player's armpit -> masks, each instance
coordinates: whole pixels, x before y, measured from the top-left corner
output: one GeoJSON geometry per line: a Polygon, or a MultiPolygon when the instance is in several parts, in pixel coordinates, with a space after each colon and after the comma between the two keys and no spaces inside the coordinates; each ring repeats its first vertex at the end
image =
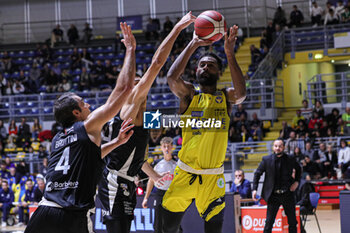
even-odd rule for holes
{"type": "Polygon", "coordinates": [[[246,96],[244,95],[239,94],[239,92],[238,92],[233,88],[227,88],[226,91],[226,97],[229,102],[233,104],[239,104],[243,102],[245,100],[246,96]]]}

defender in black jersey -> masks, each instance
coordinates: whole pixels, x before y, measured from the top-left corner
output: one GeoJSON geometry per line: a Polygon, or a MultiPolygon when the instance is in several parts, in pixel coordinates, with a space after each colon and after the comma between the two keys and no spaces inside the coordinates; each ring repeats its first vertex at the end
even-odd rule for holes
{"type": "Polygon", "coordinates": [[[87,223],[87,211],[94,206],[94,196],[96,192],[96,187],[101,175],[103,162],[102,158],[118,146],[125,143],[132,135],[133,131],[129,131],[133,126],[130,119],[121,124],[119,134],[117,137],[108,143],[101,146],[101,130],[104,124],[116,115],[130,94],[133,86],[133,78],[135,74],[135,54],[136,42],[129,26],[124,23],[120,25],[124,36],[123,41],[126,47],[126,53],[124,64],[115,87],[105,104],[98,108],[94,112],[90,113],[89,104],[85,103],[82,98],[73,93],[65,93],[56,100],[54,106],[54,113],[56,120],[62,124],[65,129],[64,132],[57,133],[52,142],[50,159],[46,178],[47,182],[44,196],[37,209],[31,218],[25,232],[42,233],[47,233],[88,232],[87,223]]]}
{"type": "Polygon", "coordinates": [[[148,132],[142,128],[143,122],[143,113],[146,109],[147,95],[157,75],[167,59],[174,43],[180,32],[194,22],[195,18],[190,12],[183,17],[164,40],[156,51],[149,68],[141,79],[136,83],[131,94],[122,108],[119,115],[109,122],[104,133],[108,141],[112,139],[118,132],[119,126],[123,119],[132,118],[135,126],[133,136],[127,143],[111,152],[106,158],[107,165],[103,173],[103,178],[99,185],[98,194],[103,206],[103,218],[109,233],[115,232],[122,233],[130,232],[131,221],[134,216],[134,210],[136,203],[136,195],[135,190],[134,177],[141,169],[156,182],[161,182],[162,176],[155,172],[151,166],[146,162],[144,162],[144,156],[148,140],[148,132]]]}

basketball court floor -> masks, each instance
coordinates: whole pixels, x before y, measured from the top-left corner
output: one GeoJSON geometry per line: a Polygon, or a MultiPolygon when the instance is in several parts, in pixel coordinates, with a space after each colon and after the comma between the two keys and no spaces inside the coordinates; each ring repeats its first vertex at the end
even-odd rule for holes
{"type": "MultiPolygon", "coordinates": [[[[317,213],[318,219],[320,224],[321,230],[324,233],[339,233],[341,232],[340,227],[340,213],[339,209],[337,210],[318,210],[317,213]]],[[[314,216],[308,216],[308,220],[306,224],[306,228],[305,228],[307,233],[317,233],[319,232],[316,221],[314,216]]],[[[0,232],[13,233],[23,233],[25,228],[26,227],[7,227],[5,228],[0,228],[0,232]]],[[[225,233],[235,233],[233,232],[222,232],[225,233]]]]}

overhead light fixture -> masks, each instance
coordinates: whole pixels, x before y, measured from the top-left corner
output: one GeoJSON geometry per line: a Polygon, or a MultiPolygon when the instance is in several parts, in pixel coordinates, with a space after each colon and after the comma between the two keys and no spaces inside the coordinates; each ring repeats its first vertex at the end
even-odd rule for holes
{"type": "Polygon", "coordinates": [[[336,61],[332,59],[331,62],[332,63],[334,63],[336,61]]]}
{"type": "Polygon", "coordinates": [[[348,63],[349,68],[350,67],[350,63],[348,63]]]}

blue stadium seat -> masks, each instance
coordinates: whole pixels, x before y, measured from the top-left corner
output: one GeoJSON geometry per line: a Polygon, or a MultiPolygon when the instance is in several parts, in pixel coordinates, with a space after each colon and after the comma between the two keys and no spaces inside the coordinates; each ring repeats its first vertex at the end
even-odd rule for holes
{"type": "Polygon", "coordinates": [[[163,104],[164,107],[168,107],[168,108],[172,107],[176,107],[176,101],[164,101],[163,104]]]}
{"type": "Polygon", "coordinates": [[[10,51],[9,53],[8,51],[8,55],[11,57],[15,57],[15,52],[14,51],[10,51]]]}
{"type": "Polygon", "coordinates": [[[166,100],[170,100],[175,99],[175,95],[174,95],[171,93],[166,93],[162,95],[163,99],[166,100]]]}
{"type": "Polygon", "coordinates": [[[117,56],[118,59],[124,59],[125,54],[122,52],[120,52],[117,56]]]}
{"type": "Polygon", "coordinates": [[[108,53],[105,57],[105,58],[110,59],[110,60],[114,58],[114,54],[112,53],[108,53]]]}
{"type": "Polygon", "coordinates": [[[162,107],[162,104],[160,102],[152,101],[151,103],[151,107],[154,108],[158,108],[162,107]]]}
{"type": "Polygon", "coordinates": [[[79,68],[75,69],[72,73],[72,75],[80,75],[81,74],[81,70],[82,69],[79,68]]]}
{"type": "Polygon", "coordinates": [[[35,52],[31,50],[27,52],[27,57],[34,57],[35,56],[35,52]]]}
{"type": "Polygon", "coordinates": [[[156,94],[151,94],[151,101],[155,101],[160,100],[162,99],[162,95],[156,94]]]}
{"type": "Polygon", "coordinates": [[[5,79],[9,79],[11,76],[11,74],[7,72],[5,72],[4,71],[3,76],[5,79]]]}
{"type": "Polygon", "coordinates": [[[39,109],[37,108],[32,108],[31,110],[32,114],[39,114],[39,109]]]}
{"type": "Polygon", "coordinates": [[[44,108],[44,114],[49,114],[53,113],[53,111],[52,107],[50,108],[44,108]]]}
{"type": "Polygon", "coordinates": [[[31,65],[29,64],[27,64],[21,68],[25,71],[29,71],[31,69],[31,65]]]}
{"type": "Polygon", "coordinates": [[[93,49],[93,53],[103,53],[104,51],[105,50],[101,47],[98,47],[93,49]]]}
{"type": "Polygon", "coordinates": [[[38,102],[34,102],[31,101],[27,102],[27,107],[31,108],[36,107],[38,106],[38,102]]]}
{"type": "Polygon", "coordinates": [[[45,101],[43,104],[44,107],[52,107],[53,105],[53,101],[45,101]]]}
{"type": "Polygon", "coordinates": [[[94,99],[86,99],[86,101],[84,101],[90,105],[94,105],[97,104],[97,101],[94,99]]]}
{"type": "Polygon", "coordinates": [[[45,86],[41,86],[39,89],[39,92],[46,92],[46,87],[45,86]]]}
{"type": "Polygon", "coordinates": [[[105,54],[106,53],[110,53],[114,51],[113,50],[112,46],[108,46],[108,47],[104,49],[105,54]]]}
{"type": "Polygon", "coordinates": [[[25,52],[21,50],[22,51],[19,51],[16,55],[15,53],[15,57],[21,57],[22,58],[26,56],[25,52]]]}

